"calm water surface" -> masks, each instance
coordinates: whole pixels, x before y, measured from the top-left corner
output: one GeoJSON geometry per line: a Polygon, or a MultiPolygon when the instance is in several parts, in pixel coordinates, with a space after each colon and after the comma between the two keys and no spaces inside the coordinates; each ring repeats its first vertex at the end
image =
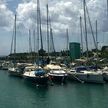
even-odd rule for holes
{"type": "Polygon", "coordinates": [[[0,71],[0,108],[108,108],[108,83],[106,84],[88,84],[72,83],[72,82],[62,86],[63,85],[58,85],[43,87],[38,87],[28,82],[23,79],[9,76],[7,71],[0,71]]]}

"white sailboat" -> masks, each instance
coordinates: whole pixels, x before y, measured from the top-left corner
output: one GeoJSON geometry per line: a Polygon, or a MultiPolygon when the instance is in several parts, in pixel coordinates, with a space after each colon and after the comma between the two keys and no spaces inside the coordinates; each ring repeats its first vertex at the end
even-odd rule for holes
{"type": "MultiPolygon", "coordinates": [[[[86,66],[82,66],[84,67],[80,67],[76,69],[72,70],[70,70],[69,74],[70,78],[72,78],[81,82],[85,82],[98,83],[104,83],[102,72],[99,70],[88,69],[90,68],[86,66]]],[[[97,45],[95,40],[92,28],[90,18],[88,12],[88,11],[85,0],[83,0],[84,14],[85,29],[85,36],[86,44],[87,52],[86,50],[87,58],[87,62],[88,60],[88,46],[87,31],[86,16],[86,10],[88,15],[91,31],[92,31],[92,32],[94,43],[97,50],[97,45]]],[[[82,24],[81,17],[80,18],[80,22],[81,20],[80,24],[82,24]]],[[[82,25],[81,26],[82,28],[82,25]]]]}
{"type": "Polygon", "coordinates": [[[25,67],[25,65],[21,63],[17,63],[16,60],[16,56],[15,58],[16,54],[15,56],[16,52],[16,16],[15,14],[14,28],[12,40],[11,47],[11,53],[9,54],[12,54],[12,48],[14,44],[14,54],[13,52],[14,60],[9,64],[8,71],[9,75],[15,76],[22,77],[23,72],[25,67]]]}
{"type": "Polygon", "coordinates": [[[48,78],[48,76],[45,71],[42,71],[44,70],[40,67],[36,66],[29,66],[25,67],[25,68],[23,76],[25,79],[33,82],[39,84],[47,84],[48,78]]]}
{"type": "Polygon", "coordinates": [[[66,72],[66,70],[62,69],[59,65],[55,64],[49,64],[45,66],[44,69],[47,70],[49,77],[52,82],[65,83],[66,81],[66,79],[68,75],[66,72]]]}
{"type": "Polygon", "coordinates": [[[100,70],[96,71],[92,70],[84,70],[86,69],[79,71],[78,72],[75,70],[70,70],[69,74],[69,78],[71,78],[80,82],[84,82],[93,83],[104,83],[104,81],[102,73],[100,70]]]}
{"type": "MultiPolygon", "coordinates": [[[[38,61],[38,65],[35,65],[31,67],[26,67],[24,72],[23,77],[28,80],[30,80],[35,83],[40,84],[47,84],[48,80],[48,75],[44,69],[39,66],[39,61],[38,61]]],[[[38,59],[37,60],[39,60],[39,37],[40,36],[41,39],[42,37],[40,35],[42,35],[41,32],[41,23],[40,19],[41,21],[40,10],[39,0],[37,0],[37,30],[38,44],[38,58],[37,56],[38,59]]]]}

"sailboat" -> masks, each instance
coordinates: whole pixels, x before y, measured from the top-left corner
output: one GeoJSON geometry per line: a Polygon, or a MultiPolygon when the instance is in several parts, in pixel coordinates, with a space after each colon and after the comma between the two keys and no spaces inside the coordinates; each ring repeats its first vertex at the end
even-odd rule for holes
{"type": "MultiPolygon", "coordinates": [[[[92,69],[88,66],[79,66],[81,67],[77,67],[74,69],[70,70],[69,76],[74,79],[81,82],[89,82],[92,83],[90,82],[95,83],[104,83],[103,76],[102,77],[102,72],[99,70],[92,69]]],[[[87,53],[86,51],[87,57],[87,62],[88,60],[88,45],[87,32],[86,17],[86,10],[88,15],[88,12],[85,0],[83,0],[84,11],[84,15],[85,29],[85,37],[86,43],[87,53]]],[[[91,24],[90,17],[88,16],[91,29],[92,33],[93,37],[94,36],[93,33],[92,27],[91,24]]],[[[97,47],[94,37],[93,38],[96,47],[97,49],[97,47]]],[[[80,24],[82,24],[81,17],[80,18],[80,22],[81,20],[80,24]]],[[[81,26],[82,28],[82,25],[81,26]]]]}
{"type": "Polygon", "coordinates": [[[8,70],[9,75],[20,76],[21,78],[23,73],[24,67],[24,65],[19,63],[16,63],[16,56],[15,58],[16,54],[15,56],[16,52],[16,14],[15,16],[14,29],[13,34],[11,46],[11,55],[12,53],[12,48],[14,43],[14,54],[13,52],[14,60],[13,59],[12,63],[10,63],[8,70]]]}
{"type": "MultiPolygon", "coordinates": [[[[39,0],[37,0],[37,36],[38,40],[37,38],[38,43],[37,41],[38,45],[38,52],[37,61],[37,65],[36,65],[33,67],[34,66],[30,67],[25,67],[24,73],[23,76],[26,80],[29,80],[37,84],[47,84],[48,80],[48,75],[44,69],[43,71],[43,69],[39,64],[39,35],[41,39],[42,38],[41,33],[41,23],[40,19],[41,21],[40,10],[39,0]]],[[[41,49],[43,49],[42,46],[41,49]]],[[[42,43],[42,40],[41,41],[42,43]]]]}
{"type": "Polygon", "coordinates": [[[47,84],[48,80],[48,76],[44,70],[40,67],[38,66],[39,67],[33,66],[29,66],[25,67],[23,76],[25,80],[27,80],[37,84],[47,84]]]}
{"type": "MultiPolygon", "coordinates": [[[[50,61],[44,68],[46,70],[47,70],[49,76],[49,80],[54,83],[65,83],[67,76],[67,74],[65,70],[63,69],[62,68],[62,67],[55,62],[51,61],[53,62],[50,61]]],[[[47,35],[48,49],[48,59],[49,57],[49,50],[52,50],[49,48],[53,48],[51,49],[55,52],[54,44],[53,37],[53,33],[51,25],[51,18],[50,21],[50,39],[49,36],[49,20],[48,11],[49,13],[48,8],[48,4],[46,5],[47,11],[47,35]],[[51,46],[49,46],[49,39],[50,41],[51,46]]]]}

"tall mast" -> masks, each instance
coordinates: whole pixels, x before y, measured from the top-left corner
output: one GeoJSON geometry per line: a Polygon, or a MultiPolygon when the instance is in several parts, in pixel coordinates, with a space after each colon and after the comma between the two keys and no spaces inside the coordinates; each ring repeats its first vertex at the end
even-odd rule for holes
{"type": "Polygon", "coordinates": [[[34,54],[36,51],[36,43],[35,38],[36,40],[35,30],[33,30],[33,34],[34,42],[34,54]]]}
{"type": "Polygon", "coordinates": [[[96,22],[96,39],[97,51],[98,49],[98,42],[97,31],[97,19],[96,22]]]}
{"type": "Polygon", "coordinates": [[[97,27],[97,19],[96,22],[96,54],[98,58],[98,40],[97,27]]]}
{"type": "Polygon", "coordinates": [[[81,37],[81,51],[82,49],[81,54],[83,57],[83,42],[82,29],[82,17],[80,15],[80,25],[81,37]]]}
{"type": "Polygon", "coordinates": [[[37,45],[38,57],[39,59],[39,22],[40,24],[39,19],[39,0],[37,0],[37,45]]]}
{"type": "Polygon", "coordinates": [[[48,54],[48,58],[49,56],[49,15],[48,6],[48,2],[46,6],[47,10],[47,42],[48,54]]]}
{"type": "Polygon", "coordinates": [[[49,18],[49,22],[50,30],[50,52],[51,50],[53,54],[54,53],[56,59],[56,56],[55,51],[56,53],[55,48],[53,35],[53,31],[51,23],[51,18],[49,18]]]}
{"type": "Polygon", "coordinates": [[[11,55],[13,50],[13,46],[14,36],[14,29],[13,27],[12,39],[11,44],[11,48],[10,53],[11,55]]]}
{"type": "Polygon", "coordinates": [[[107,1],[107,18],[108,16],[108,0],[107,1]]]}
{"type": "Polygon", "coordinates": [[[69,40],[68,29],[66,29],[67,43],[66,46],[67,56],[68,56],[69,44],[69,40]]]}
{"type": "Polygon", "coordinates": [[[39,23],[40,29],[40,37],[41,45],[41,49],[43,49],[43,42],[42,37],[42,33],[41,20],[41,14],[40,7],[40,3],[38,1],[39,5],[38,3],[39,7],[39,10],[38,8],[39,14],[39,19],[40,25],[39,23]]]}
{"type": "Polygon", "coordinates": [[[35,64],[36,54],[36,35],[35,30],[34,28],[33,33],[34,45],[34,62],[35,64]]]}
{"type": "Polygon", "coordinates": [[[43,43],[42,34],[41,23],[41,17],[40,20],[40,37],[41,45],[41,49],[43,49],[43,43]]]}
{"type": "Polygon", "coordinates": [[[15,31],[14,44],[14,54],[16,54],[16,13],[15,16],[15,24],[14,22],[15,26],[15,31]]]}
{"type": "Polygon", "coordinates": [[[85,25],[84,23],[85,27],[85,34],[86,46],[87,52],[86,50],[87,61],[88,59],[88,43],[87,30],[86,17],[86,4],[85,0],[83,0],[83,4],[84,12],[84,19],[85,25]]]}
{"type": "Polygon", "coordinates": [[[33,52],[32,51],[31,39],[31,32],[29,28],[29,53],[33,52]]]}
{"type": "Polygon", "coordinates": [[[86,9],[88,17],[88,20],[89,22],[92,35],[95,47],[97,50],[97,45],[95,37],[92,26],[89,14],[89,12],[86,4],[86,9]]]}
{"type": "Polygon", "coordinates": [[[55,53],[55,49],[53,36],[53,31],[51,27],[50,30],[50,37],[51,41],[50,50],[52,48],[53,51],[51,51],[55,53]]]}

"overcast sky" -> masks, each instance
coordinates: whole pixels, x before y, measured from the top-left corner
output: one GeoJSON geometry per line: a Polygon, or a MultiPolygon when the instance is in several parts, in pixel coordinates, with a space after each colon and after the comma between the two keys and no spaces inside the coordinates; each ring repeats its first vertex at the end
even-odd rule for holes
{"type": "MultiPolygon", "coordinates": [[[[33,32],[34,28],[36,31],[36,12],[37,0],[0,0],[0,55],[8,55],[10,52],[11,47],[12,33],[14,22],[14,14],[17,14],[17,52],[27,52],[29,48],[28,39],[28,31],[30,28],[33,32]]],[[[46,5],[47,1],[48,1],[49,7],[49,11],[52,23],[53,33],[54,37],[54,41],[56,49],[57,50],[67,49],[66,48],[66,30],[68,27],[69,31],[69,41],[72,42],[80,42],[80,22],[79,17],[82,16],[83,18],[83,0],[44,0],[40,0],[40,4],[42,21],[42,27],[44,44],[44,48],[46,48],[46,5]]],[[[95,22],[97,19],[98,23],[98,35],[99,47],[101,47],[103,45],[108,45],[108,25],[107,6],[107,0],[86,0],[87,8],[88,6],[89,13],[91,20],[94,32],[95,32],[95,22]]],[[[87,27],[88,31],[89,49],[94,48],[94,46],[92,36],[90,32],[90,28],[89,25],[87,27]]],[[[85,47],[85,41],[83,38],[84,44],[85,47]]],[[[32,38],[32,42],[33,44],[33,40],[32,38]]],[[[88,19],[87,22],[88,24],[88,19]]]]}

